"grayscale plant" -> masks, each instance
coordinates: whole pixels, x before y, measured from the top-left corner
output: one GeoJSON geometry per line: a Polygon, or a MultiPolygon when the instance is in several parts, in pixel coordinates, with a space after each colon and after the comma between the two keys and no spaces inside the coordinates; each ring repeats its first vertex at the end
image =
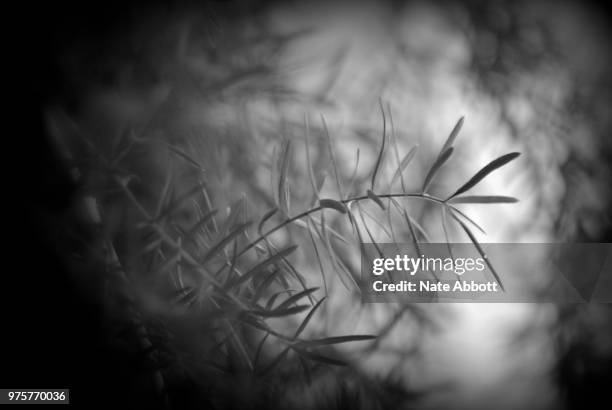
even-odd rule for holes
{"type": "Polygon", "coordinates": [[[429,190],[442,167],[449,165],[464,118],[459,119],[429,169],[419,191],[407,191],[407,170],[418,149],[415,145],[402,156],[396,138],[387,123],[390,111],[380,102],[382,129],[375,164],[369,172],[369,187],[363,193],[355,182],[359,163],[358,155],[351,181],[343,180],[325,120],[321,116],[321,126],[327,142],[330,164],[323,174],[332,175],[337,195],[322,195],[325,178],[317,178],[312,166],[310,124],[304,123],[304,144],[308,181],[297,182],[291,174],[296,140],[285,138],[275,150],[271,167],[274,206],[261,216],[252,217],[246,195],[229,206],[227,214],[213,207],[206,179],[206,166],[185,146],[161,144],[173,158],[197,173],[199,182],[183,192],[176,192],[171,167],[158,194],[153,199],[143,194],[147,176],[133,173],[127,165],[146,144],[158,144],[129,132],[113,140],[109,151],[82,134],[76,143],[66,137],[69,121],[55,129],[56,142],[81,189],[77,202],[82,209],[81,232],[69,232],[77,240],[71,252],[79,264],[104,273],[104,303],[110,313],[109,325],[121,340],[133,343],[150,371],[158,393],[169,406],[173,401],[172,380],[187,378],[202,386],[210,405],[222,407],[239,399],[270,407],[300,407],[274,384],[275,379],[287,389],[304,381],[311,386],[320,385],[328,370],[341,372],[352,380],[336,388],[338,408],[351,402],[350,394],[372,394],[374,399],[359,398],[364,407],[372,399],[384,407],[393,407],[396,402],[415,399],[414,392],[402,391],[397,380],[374,380],[358,371],[337,347],[349,343],[375,347],[408,309],[417,317],[417,308],[403,305],[378,334],[321,334],[305,336],[312,321],[323,313],[328,293],[328,282],[337,278],[351,295],[359,295],[360,277],[347,259],[346,249],[361,252],[365,242],[379,246],[373,230],[379,229],[386,234],[388,242],[427,243],[429,235],[411,212],[410,201],[424,201],[438,208],[447,243],[449,218],[462,230],[485,260],[498,282],[498,277],[471,229],[484,230],[456,206],[460,204],[488,204],[517,202],[513,197],[494,195],[465,195],[479,182],[520,155],[514,151],[491,161],[448,196],[433,195],[429,190]],[[294,260],[298,254],[309,255],[321,275],[320,281],[304,273],[294,260]],[[311,199],[303,208],[291,201],[293,185],[310,186],[311,199]],[[382,167],[390,161],[396,162],[389,184],[381,183],[382,167]],[[338,216],[349,229],[337,229],[330,221],[338,216]],[[118,208],[124,209],[123,221],[116,221],[118,208]],[[232,395],[232,389],[243,389],[240,398],[232,395]],[[298,234],[307,240],[291,242],[298,234]],[[79,146],[79,159],[74,154],[74,146],[79,146]],[[184,218],[185,212],[190,212],[196,217],[184,218]],[[280,241],[277,234],[286,233],[280,241]]]}

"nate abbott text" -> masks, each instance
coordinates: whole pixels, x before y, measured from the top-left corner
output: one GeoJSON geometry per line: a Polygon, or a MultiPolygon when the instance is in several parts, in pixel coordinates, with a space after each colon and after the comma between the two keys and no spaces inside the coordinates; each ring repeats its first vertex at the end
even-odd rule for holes
{"type": "Polygon", "coordinates": [[[473,281],[456,281],[452,286],[450,283],[425,281],[419,281],[417,287],[417,283],[404,280],[397,283],[385,283],[382,281],[375,281],[373,284],[373,290],[376,292],[498,292],[498,284],[495,282],[488,282],[480,283],[473,281]]]}

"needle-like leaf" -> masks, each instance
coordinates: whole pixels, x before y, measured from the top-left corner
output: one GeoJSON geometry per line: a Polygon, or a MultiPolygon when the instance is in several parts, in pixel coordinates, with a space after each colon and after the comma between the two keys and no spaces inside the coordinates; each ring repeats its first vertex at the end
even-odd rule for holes
{"type": "Polygon", "coordinates": [[[492,161],[475,174],[471,179],[458,189],[455,193],[450,196],[447,200],[459,195],[467,191],[473,187],[477,184],[489,174],[495,170],[501,167],[520,156],[520,153],[516,152],[511,152],[513,153],[506,154],[492,161]]]}
{"type": "Polygon", "coordinates": [[[347,211],[346,207],[342,202],[331,199],[322,199],[319,201],[319,205],[324,208],[330,208],[335,210],[346,215],[347,211]]]}
{"type": "Polygon", "coordinates": [[[279,159],[278,167],[279,169],[278,194],[278,202],[280,210],[287,216],[289,211],[288,206],[289,196],[288,198],[287,176],[291,153],[291,141],[286,139],[282,143],[278,159],[279,159]]]}
{"type": "Polygon", "coordinates": [[[300,325],[296,331],[293,337],[295,339],[299,337],[299,336],[305,328],[319,307],[323,302],[326,298],[327,297],[324,297],[318,301],[309,312],[300,325]]]}
{"type": "Polygon", "coordinates": [[[243,275],[236,279],[233,283],[229,285],[229,288],[234,287],[248,280],[255,275],[261,272],[266,267],[277,262],[290,254],[296,250],[298,246],[294,245],[286,248],[282,250],[277,253],[272,255],[252,268],[247,272],[243,275]]]}
{"type": "Polygon", "coordinates": [[[505,291],[505,289],[500,278],[489,259],[487,255],[474,235],[468,227],[455,215],[451,213],[452,217],[458,222],[463,229],[482,257],[489,268],[492,274],[499,285],[502,291],[505,291]]]}
{"type": "Polygon", "coordinates": [[[501,203],[514,203],[519,202],[517,198],[506,196],[464,196],[460,197],[453,197],[448,201],[455,204],[464,203],[482,204],[501,203]]]}
{"type": "Polygon", "coordinates": [[[315,288],[310,288],[300,292],[288,298],[277,307],[277,309],[282,309],[290,306],[297,301],[304,297],[309,295],[319,289],[318,287],[313,287],[315,288]]]}
{"type": "Polygon", "coordinates": [[[414,145],[409,151],[403,158],[400,163],[391,180],[391,187],[396,182],[398,178],[403,178],[403,173],[414,157],[418,149],[418,145],[414,145]]]}
{"type": "Polygon", "coordinates": [[[319,339],[303,341],[302,340],[299,344],[304,346],[311,347],[344,343],[360,341],[369,341],[377,338],[377,336],[371,335],[348,335],[346,336],[338,336],[330,337],[319,339]]]}
{"type": "Polygon", "coordinates": [[[429,186],[433,180],[435,176],[444,163],[449,159],[453,151],[453,147],[449,147],[435,160],[427,174],[422,187],[422,192],[426,192],[429,186]]]}
{"type": "Polygon", "coordinates": [[[448,137],[440,151],[439,156],[441,156],[448,148],[453,147],[454,142],[463,125],[464,121],[464,116],[462,116],[458,121],[448,137]]]}
{"type": "Polygon", "coordinates": [[[371,199],[383,210],[385,210],[385,206],[381,199],[371,190],[369,188],[367,191],[367,196],[371,199]]]}

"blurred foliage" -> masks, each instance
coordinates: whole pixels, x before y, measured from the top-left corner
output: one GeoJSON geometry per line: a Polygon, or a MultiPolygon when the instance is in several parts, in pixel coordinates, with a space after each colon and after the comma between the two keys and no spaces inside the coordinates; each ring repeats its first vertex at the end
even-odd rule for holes
{"type": "MultiPolygon", "coordinates": [[[[374,241],[388,234],[413,241],[425,240],[437,207],[412,204],[393,218],[402,221],[403,231],[385,230],[392,220],[375,221],[379,206],[402,210],[375,187],[376,180],[406,190],[403,172],[416,152],[389,146],[386,161],[381,161],[379,122],[350,124],[350,142],[362,141],[368,149],[356,153],[337,146],[347,139],[336,138],[335,128],[306,115],[306,125],[290,111],[341,106],[332,91],[347,50],[336,53],[321,88],[303,91],[283,57],[313,32],[309,29],[288,29],[272,24],[278,2],[254,1],[244,3],[214,2],[186,6],[170,3],[105,10],[106,23],[89,32],[89,19],[73,22],[77,35],[68,29],[52,59],[58,73],[46,115],[58,151],[73,180],[75,206],[55,221],[54,228],[71,227],[60,235],[64,254],[74,256],[75,270],[86,273],[92,289],[121,289],[112,297],[100,296],[120,323],[127,307],[138,312],[137,329],[146,328],[150,344],[143,355],[178,381],[165,389],[173,397],[192,397],[198,403],[209,401],[208,391],[224,392],[217,406],[271,406],[277,395],[274,384],[291,385],[293,376],[317,375],[321,367],[313,357],[296,350],[262,349],[261,334],[274,334],[264,325],[270,316],[304,315],[317,304],[322,289],[301,295],[306,305],[291,303],[277,307],[297,292],[312,289],[285,257],[294,256],[299,264],[319,262],[315,270],[336,269],[350,283],[354,252],[335,249],[333,243],[356,232],[374,241]],[[236,260],[236,251],[254,241],[257,224],[285,221],[294,209],[309,210],[322,195],[326,219],[308,219],[305,226],[280,230],[251,248],[243,260],[236,260]],[[261,267],[271,282],[251,280],[236,294],[212,302],[205,297],[231,284],[233,272],[246,273],[268,259],[268,266],[261,267]],[[274,380],[255,385],[244,370],[253,368],[258,351],[262,362],[279,366],[274,380]],[[264,292],[269,303],[235,307],[245,298],[251,303],[260,286],[278,282],[274,292],[264,292]],[[179,314],[182,323],[171,329],[154,317],[179,314]],[[344,209],[349,196],[364,195],[364,206],[344,209]],[[171,391],[196,382],[188,394],[171,391]],[[210,363],[198,362],[205,350],[207,358],[224,359],[210,363]],[[351,210],[349,224],[342,224],[343,211],[351,210]],[[289,245],[298,243],[302,255],[294,255],[289,245]],[[229,325],[219,316],[221,311],[231,314],[229,325]],[[259,327],[244,323],[244,311],[259,327]],[[90,223],[97,207],[101,222],[90,223]],[[314,191],[301,189],[309,179],[314,191]],[[203,309],[197,314],[189,313],[192,305],[203,309]],[[116,274],[118,263],[128,280],[116,274]],[[221,272],[225,282],[214,284],[221,272]],[[308,149],[303,134],[310,136],[308,149]]],[[[466,1],[452,5],[433,1],[430,6],[454,34],[467,40],[467,79],[475,82],[479,96],[490,102],[503,127],[524,147],[526,162],[539,189],[538,210],[555,221],[553,237],[564,240],[608,241],[610,233],[610,118],[605,108],[610,102],[609,56],[604,42],[607,20],[587,27],[598,10],[573,3],[466,1]],[[564,188],[551,194],[550,177],[559,175],[564,188]]],[[[424,63],[426,76],[435,50],[411,49],[399,32],[414,3],[389,2],[390,18],[395,62],[368,60],[373,67],[388,62],[379,81],[359,85],[359,76],[349,84],[376,98],[385,93],[387,77],[400,76],[390,68],[415,59],[424,63]]],[[[574,336],[562,339],[561,378],[579,390],[588,377],[576,378],[575,362],[587,361],[586,367],[598,366],[586,359],[588,343],[574,336]]],[[[437,156],[430,146],[421,149],[434,160],[421,162],[424,188],[441,189],[434,178],[447,179],[444,165],[452,153],[453,137],[437,156]]],[[[572,329],[590,321],[591,314],[570,307],[568,316],[561,316],[556,327],[572,329]]],[[[367,391],[358,375],[337,390],[339,404],[367,391]]],[[[383,106],[389,116],[388,142],[403,139],[407,131],[391,126],[391,110],[383,106]]],[[[141,333],[112,329],[137,344],[143,341],[141,333]]],[[[359,102],[377,115],[374,97],[359,102]]],[[[422,312],[415,307],[409,311],[414,323],[420,323],[422,312]]],[[[470,222],[463,218],[457,231],[469,230],[470,222]]],[[[410,109],[391,104],[394,112],[410,109]]]]}

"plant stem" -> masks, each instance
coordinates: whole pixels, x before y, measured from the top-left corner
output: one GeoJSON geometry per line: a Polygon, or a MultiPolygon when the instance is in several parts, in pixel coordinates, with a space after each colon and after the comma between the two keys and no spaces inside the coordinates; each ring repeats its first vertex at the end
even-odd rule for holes
{"type": "MultiPolygon", "coordinates": [[[[320,211],[325,208],[318,206],[303,212],[284,221],[278,225],[272,228],[250,243],[235,256],[238,257],[244,254],[254,247],[268,236],[290,224],[309,215],[320,211]]],[[[445,201],[439,198],[423,193],[392,193],[390,194],[382,194],[377,196],[381,198],[395,198],[400,197],[417,198],[430,201],[440,205],[446,205],[445,201]]],[[[372,199],[366,195],[344,199],[339,202],[346,204],[352,202],[372,199]]]]}

